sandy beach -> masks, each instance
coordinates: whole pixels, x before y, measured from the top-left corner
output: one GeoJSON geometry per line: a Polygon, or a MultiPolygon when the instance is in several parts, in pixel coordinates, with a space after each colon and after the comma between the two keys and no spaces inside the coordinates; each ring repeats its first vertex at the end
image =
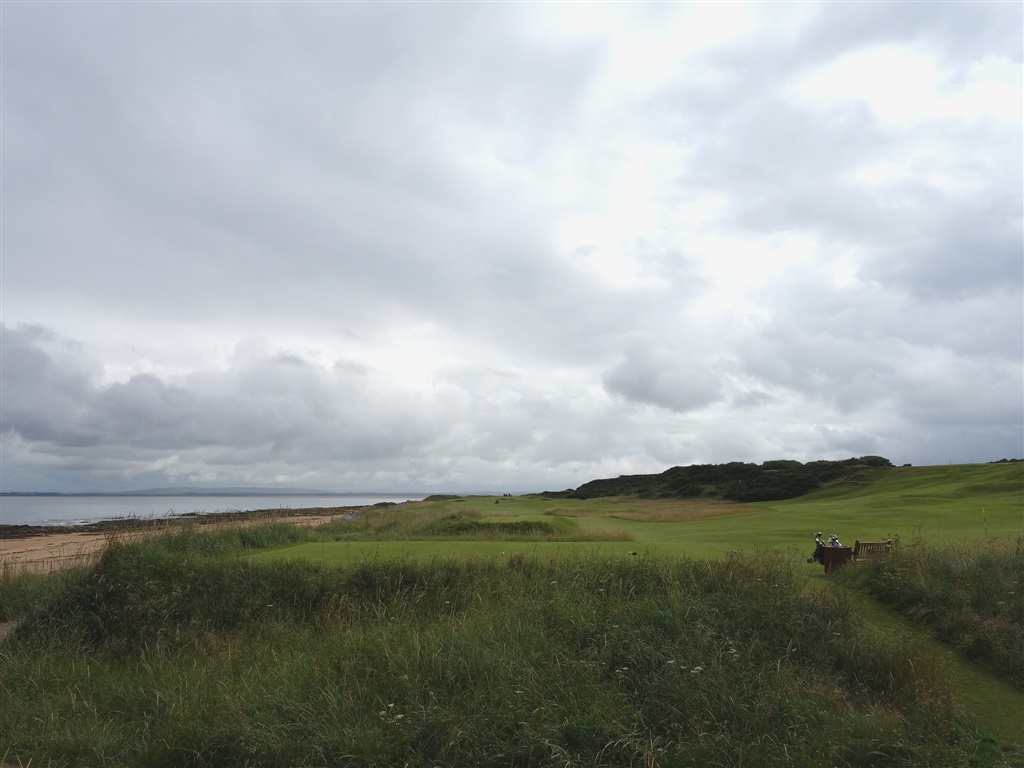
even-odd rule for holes
{"type": "Polygon", "coordinates": [[[106,521],[78,527],[0,526],[0,573],[42,573],[86,564],[100,553],[111,541],[148,535],[179,525],[239,525],[271,519],[275,521],[305,526],[321,525],[337,519],[357,514],[358,510],[350,508],[336,508],[328,511],[321,509],[304,513],[296,510],[286,511],[280,515],[257,513],[249,515],[231,515],[184,519],[172,519],[143,527],[130,525],[122,521],[106,521]]]}
{"type": "Polygon", "coordinates": [[[52,570],[82,564],[101,550],[109,540],[110,534],[97,532],[37,534],[23,538],[16,538],[6,535],[0,538],[0,573],[21,572],[48,572],[52,570]]]}

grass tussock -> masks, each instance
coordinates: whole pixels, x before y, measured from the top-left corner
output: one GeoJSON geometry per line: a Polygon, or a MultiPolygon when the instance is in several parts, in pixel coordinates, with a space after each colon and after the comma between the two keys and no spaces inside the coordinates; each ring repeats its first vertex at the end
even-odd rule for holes
{"type": "Polygon", "coordinates": [[[336,521],[320,527],[318,535],[335,541],[476,540],[488,541],[503,540],[520,542],[529,541],[562,542],[595,541],[627,541],[632,539],[626,531],[582,531],[575,521],[559,519],[545,520],[530,519],[514,520],[515,513],[499,510],[484,510],[475,506],[450,504],[416,509],[414,514],[400,507],[376,509],[366,509],[356,518],[336,521]]]}
{"type": "MultiPolygon", "coordinates": [[[[249,563],[244,557],[245,537],[226,542],[219,533],[195,532],[112,546],[94,567],[62,575],[51,587],[25,586],[35,596],[18,602],[19,630],[0,647],[0,733],[17,760],[81,766],[552,766],[960,766],[1001,764],[993,748],[976,740],[935,667],[859,622],[840,592],[806,592],[788,560],[763,554],[712,562],[632,557],[549,561],[520,555],[467,561],[367,561],[339,569],[300,562],[249,563]]],[[[267,531],[266,540],[293,533],[267,531]]]]}
{"type": "Polygon", "coordinates": [[[1014,541],[990,539],[974,543],[933,545],[918,541],[896,547],[889,556],[843,570],[840,577],[930,628],[939,638],[955,647],[967,656],[986,664],[1024,690],[1024,539],[1014,541]]]}
{"type": "Polygon", "coordinates": [[[604,517],[647,522],[678,522],[702,519],[748,512],[748,508],[736,503],[711,499],[693,500],[655,500],[630,498],[617,500],[611,506],[598,510],[593,507],[555,507],[545,511],[544,515],[578,518],[604,517]]]}
{"type": "Polygon", "coordinates": [[[54,573],[49,575],[12,570],[7,573],[0,573],[0,622],[8,622],[17,620],[32,611],[34,607],[46,603],[65,589],[64,581],[69,577],[69,573],[54,573]]]}

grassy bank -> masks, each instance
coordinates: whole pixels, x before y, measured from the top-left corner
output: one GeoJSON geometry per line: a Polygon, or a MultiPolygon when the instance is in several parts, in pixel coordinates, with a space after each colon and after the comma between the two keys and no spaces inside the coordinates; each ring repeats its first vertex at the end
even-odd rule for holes
{"type": "Polygon", "coordinates": [[[0,647],[0,732],[14,757],[34,764],[128,766],[422,765],[755,766],[1000,765],[1004,758],[993,745],[977,738],[934,665],[860,622],[841,591],[806,592],[789,559],[765,554],[708,561],[638,557],[548,559],[517,555],[500,558],[369,561],[338,568],[297,561],[254,562],[236,555],[289,538],[280,529],[255,532],[244,542],[199,530],[113,548],[91,569],[64,575],[58,587],[21,604],[21,628],[0,647]]]}
{"type": "Polygon", "coordinates": [[[1006,463],[869,469],[858,480],[841,482],[802,498],[762,505],[766,509],[809,522],[816,518],[823,521],[821,528],[834,528],[844,540],[874,540],[896,534],[906,541],[919,537],[933,543],[948,541],[978,541],[995,538],[1013,541],[1024,532],[1024,463],[1006,463]]]}
{"type": "Polygon", "coordinates": [[[982,662],[1024,691],[1024,538],[1013,542],[991,540],[966,544],[947,543],[938,546],[919,540],[898,546],[890,556],[846,569],[838,574],[841,581],[893,607],[914,621],[931,629],[935,635],[968,657],[982,662]]]}

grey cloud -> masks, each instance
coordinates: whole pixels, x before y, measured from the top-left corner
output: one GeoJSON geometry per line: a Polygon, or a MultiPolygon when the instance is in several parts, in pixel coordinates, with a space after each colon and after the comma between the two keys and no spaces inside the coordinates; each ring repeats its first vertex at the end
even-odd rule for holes
{"type": "MultiPolygon", "coordinates": [[[[920,463],[967,460],[970,455],[996,458],[1018,453],[1024,442],[1024,387],[1020,364],[1024,341],[1020,317],[1022,281],[1010,271],[1002,281],[962,279],[965,295],[953,294],[954,275],[945,276],[950,288],[944,292],[896,290],[897,280],[836,285],[826,269],[796,267],[786,278],[773,284],[762,299],[763,305],[776,307],[775,316],[749,335],[734,341],[738,372],[752,383],[749,388],[773,394],[776,403],[794,397],[819,424],[820,451],[857,447],[920,463]],[[853,430],[841,424],[851,419],[863,425],[853,430]],[[856,438],[851,442],[837,443],[836,436],[856,438]]],[[[775,407],[767,401],[756,408],[762,415],[775,407]]]]}
{"type": "Polygon", "coordinates": [[[14,332],[0,323],[0,342],[3,352],[3,404],[2,423],[4,432],[13,429],[30,441],[62,442],[69,446],[77,447],[93,445],[96,439],[92,433],[78,426],[83,402],[89,394],[92,380],[100,373],[100,366],[85,356],[79,346],[62,339],[43,327],[30,325],[14,332]]]}
{"type": "MultiPolygon", "coordinates": [[[[26,33],[14,56],[23,66],[8,68],[5,99],[16,117],[5,142],[6,187],[11,204],[6,249],[17,255],[6,271],[27,292],[59,293],[85,290],[147,313],[186,311],[197,320],[225,311],[257,313],[269,303],[285,303],[291,312],[330,301],[354,301],[385,288],[392,297],[383,310],[438,307],[464,277],[478,278],[465,298],[534,272],[544,241],[520,234],[536,228],[536,215],[518,193],[474,166],[473,147],[460,147],[466,115],[444,113],[452,91],[465,108],[507,103],[492,92],[499,82],[531,99],[546,88],[521,89],[517,62],[557,70],[558,76],[545,78],[552,106],[566,101],[557,81],[573,89],[573,66],[541,56],[539,62],[506,41],[486,54],[497,83],[461,59],[477,61],[476,36],[460,34],[462,24],[473,30],[473,14],[435,9],[398,14],[351,7],[327,10],[326,20],[297,6],[285,14],[254,7],[236,15],[209,9],[210,27],[185,25],[175,10],[124,16],[99,8],[70,10],[70,18],[48,16],[32,31],[61,38],[56,48],[26,33]],[[240,19],[269,36],[270,49],[230,34],[240,19]],[[47,253],[76,257],[59,276],[44,268],[47,253]],[[51,179],[45,196],[21,187],[40,179],[51,179]],[[141,62],[144,71],[112,69],[117,60],[141,62]],[[288,53],[289,69],[276,70],[274,52],[288,53]],[[58,98],[36,99],[41,78],[58,98]],[[77,95],[101,90],[107,101],[89,102],[77,95]],[[131,24],[112,40],[109,23],[131,24]],[[449,36],[451,45],[438,46],[438,33],[449,36]],[[429,22],[435,36],[421,34],[429,22]]],[[[363,312],[374,313],[381,301],[367,304],[363,312]]]]}
{"type": "Polygon", "coordinates": [[[1020,298],[1024,275],[1024,243],[1020,238],[1021,205],[998,212],[978,212],[969,217],[960,211],[945,211],[941,204],[933,214],[936,218],[926,231],[909,243],[881,249],[877,255],[866,262],[863,272],[865,277],[880,280],[925,299],[942,298],[961,298],[1009,293],[1015,298],[1020,298]]]}
{"type": "Polygon", "coordinates": [[[817,430],[828,452],[840,451],[849,453],[856,456],[867,455],[875,455],[879,448],[879,442],[878,437],[858,430],[848,430],[819,426],[817,430]]]}
{"type": "Polygon", "coordinates": [[[687,164],[679,169],[680,196],[699,198],[699,189],[729,198],[728,220],[757,236],[779,232],[816,233],[838,252],[857,247],[866,250],[865,279],[892,280],[902,289],[962,294],[997,281],[1020,283],[1021,145],[1018,128],[990,124],[985,117],[966,112],[941,118],[924,116],[911,128],[880,124],[865,104],[849,100],[830,105],[797,102],[785,89],[844,54],[892,42],[917,45],[928,54],[956,56],[955,63],[944,62],[958,79],[967,65],[995,55],[1020,60],[1019,7],[946,5],[935,15],[923,6],[884,4],[869,14],[854,5],[809,6],[809,21],[795,24],[767,44],[759,40],[757,47],[735,44],[709,54],[714,79],[686,78],[669,83],[649,104],[651,119],[673,126],[673,137],[689,150],[687,164]],[[903,170],[888,182],[867,183],[859,173],[887,163],[903,170]],[[929,181],[931,175],[946,176],[947,186],[929,181]],[[967,280],[951,277],[959,271],[967,280]]]}
{"type": "Polygon", "coordinates": [[[260,360],[243,368],[220,373],[207,372],[170,383],[150,374],[137,375],[122,383],[102,384],[94,366],[86,376],[65,367],[67,362],[41,348],[40,339],[51,338],[37,330],[4,328],[4,430],[16,433],[24,440],[46,443],[54,450],[84,446],[113,450],[125,448],[155,455],[214,447],[221,449],[261,452],[264,462],[282,454],[295,463],[304,459],[360,461],[373,458],[397,456],[430,442],[430,426],[412,398],[382,387],[382,379],[341,366],[330,371],[287,356],[260,360]]]}
{"type": "Polygon", "coordinates": [[[371,489],[385,482],[412,489],[432,486],[438,471],[449,482],[479,488],[479,483],[522,483],[523,472],[537,478],[573,475],[616,450],[613,442],[594,443],[594,430],[615,433],[619,422],[605,408],[556,389],[544,378],[525,377],[521,372],[472,369],[431,390],[411,390],[366,366],[342,361],[329,366],[313,364],[292,353],[274,354],[253,347],[224,371],[207,370],[170,378],[141,373],[121,382],[105,383],[87,351],[41,328],[3,326],[4,453],[7,464],[6,482],[13,486],[52,471],[79,478],[79,491],[101,482],[186,482],[257,483],[280,477],[302,477],[307,484],[344,489],[371,489]],[[476,467],[480,475],[466,475],[466,467],[476,467]]]}
{"type": "MultiPolygon", "coordinates": [[[[896,359],[904,359],[909,349],[947,350],[958,358],[990,357],[995,359],[1020,360],[1024,350],[1024,330],[1019,319],[1024,281],[1014,280],[1011,269],[1003,279],[979,290],[977,281],[965,273],[961,282],[966,286],[975,286],[956,296],[951,286],[957,277],[952,273],[941,278],[950,287],[943,291],[914,290],[914,285],[903,287],[895,279],[871,280],[862,271],[860,278],[840,285],[827,267],[802,264],[789,270],[760,294],[758,303],[775,308],[772,319],[761,325],[752,341],[760,345],[762,336],[770,343],[791,335],[797,339],[812,335],[822,337],[821,348],[827,350],[836,339],[841,347],[856,346],[885,358],[887,348],[896,359]]],[[[962,264],[959,271],[969,272],[972,265],[962,264]]],[[[890,264],[889,269],[896,271],[899,267],[890,264]]]]}
{"type": "Polygon", "coordinates": [[[1021,382],[1020,367],[1016,362],[978,358],[951,361],[937,357],[930,360],[910,361],[891,382],[900,413],[909,421],[936,427],[947,425],[1004,428],[1024,433],[1024,387],[1021,382]]]}
{"type": "Polygon", "coordinates": [[[861,338],[822,329],[790,327],[771,329],[761,336],[744,341],[740,348],[745,373],[769,386],[777,386],[833,405],[842,413],[856,413],[886,404],[904,415],[916,414],[915,419],[942,423],[955,413],[962,419],[1021,422],[1019,363],[999,356],[959,355],[951,351],[911,345],[894,335],[861,338]]]}
{"type": "Polygon", "coordinates": [[[996,48],[1009,51],[1019,61],[1022,54],[1022,42],[1019,30],[1024,18],[1021,7],[1013,4],[938,4],[882,3],[869,14],[855,4],[831,4],[819,6],[815,19],[805,29],[800,41],[800,49],[818,59],[829,57],[836,50],[857,46],[913,41],[941,50],[948,55],[982,57],[996,48]]]}
{"type": "Polygon", "coordinates": [[[755,348],[744,349],[744,372],[770,388],[777,388],[818,404],[819,418],[829,418],[828,412],[834,409],[834,417],[856,417],[875,425],[876,446],[911,443],[915,447],[906,449],[910,455],[933,454],[935,446],[908,436],[930,434],[935,445],[943,441],[935,435],[988,425],[993,442],[986,450],[980,440],[973,445],[984,456],[998,443],[1006,454],[1020,451],[1012,446],[1024,444],[1024,391],[1018,362],[997,357],[959,356],[947,350],[916,347],[891,339],[857,339],[789,328],[783,336],[761,338],[755,348]]]}
{"type": "Polygon", "coordinates": [[[722,375],[712,365],[678,348],[641,345],[627,350],[624,359],[606,372],[603,379],[605,389],[628,400],[655,405],[679,412],[693,411],[706,406],[720,398],[723,391],[722,375]]]}
{"type": "Polygon", "coordinates": [[[880,340],[876,342],[857,342],[809,329],[787,328],[783,331],[745,340],[740,347],[745,373],[768,386],[777,386],[830,403],[844,413],[849,412],[892,396],[887,384],[894,371],[901,345],[880,340]]]}
{"type": "MultiPolygon", "coordinates": [[[[800,231],[819,233],[837,247],[855,245],[877,253],[877,268],[868,260],[868,274],[885,275],[885,266],[911,259],[922,266],[947,253],[960,262],[998,260],[1001,277],[1008,279],[1017,276],[1005,255],[1013,246],[1020,223],[1020,163],[993,158],[986,146],[1008,143],[990,136],[982,126],[972,130],[970,140],[941,126],[930,131],[937,170],[923,157],[899,179],[873,186],[857,176],[859,171],[884,163],[903,164],[905,155],[917,149],[914,133],[879,126],[864,110],[849,106],[813,111],[788,103],[777,95],[745,99],[741,93],[716,126],[715,139],[697,148],[689,167],[680,176],[680,185],[715,190],[730,196],[735,204],[731,213],[737,226],[759,234],[800,231]],[[984,227],[992,231],[991,241],[969,244],[976,247],[958,254],[948,244],[984,227]],[[918,178],[936,170],[950,176],[966,189],[943,189],[918,178]]],[[[1020,159],[1019,147],[1012,155],[1020,159]]]]}
{"type": "Polygon", "coordinates": [[[732,399],[732,404],[738,408],[747,409],[752,409],[772,404],[776,400],[773,396],[759,389],[751,389],[749,390],[740,390],[732,399]]]}

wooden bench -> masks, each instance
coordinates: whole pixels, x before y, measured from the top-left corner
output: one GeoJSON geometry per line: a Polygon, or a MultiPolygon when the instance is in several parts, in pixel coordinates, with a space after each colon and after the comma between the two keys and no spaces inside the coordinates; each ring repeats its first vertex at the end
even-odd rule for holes
{"type": "Polygon", "coordinates": [[[841,567],[854,563],[867,560],[887,554],[891,549],[892,541],[872,542],[862,542],[857,540],[853,548],[847,546],[837,547],[825,547],[823,551],[823,564],[825,573],[829,574],[841,567]]]}
{"type": "Polygon", "coordinates": [[[870,542],[862,542],[857,540],[853,549],[852,556],[855,561],[865,560],[888,554],[892,546],[892,541],[870,542]]]}
{"type": "Polygon", "coordinates": [[[847,546],[835,547],[828,546],[823,548],[823,564],[825,573],[830,574],[835,570],[848,564],[853,561],[853,549],[847,546]]]}

